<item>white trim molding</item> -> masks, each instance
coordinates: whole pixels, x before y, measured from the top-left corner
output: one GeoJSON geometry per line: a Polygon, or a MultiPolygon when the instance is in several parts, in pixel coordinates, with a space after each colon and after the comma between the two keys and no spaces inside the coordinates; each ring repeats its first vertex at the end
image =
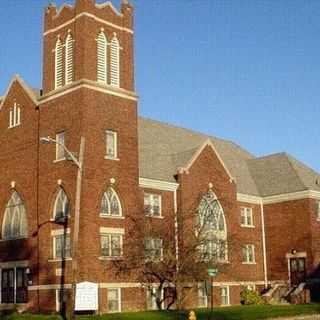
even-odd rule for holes
{"type": "Polygon", "coordinates": [[[116,228],[104,227],[100,227],[100,234],[118,234],[123,235],[125,234],[125,230],[122,228],[116,228]]]}
{"type": "Polygon", "coordinates": [[[30,262],[27,260],[23,260],[19,261],[12,261],[4,262],[0,262],[0,268],[3,269],[11,268],[22,267],[28,267],[30,266],[30,262]]]}
{"type": "Polygon", "coordinates": [[[78,19],[84,16],[91,18],[98,22],[122,31],[129,32],[127,33],[133,34],[134,32],[133,30],[125,27],[120,26],[116,24],[109,22],[98,17],[93,14],[85,12],[82,12],[71,19],[62,24],[57,27],[50,29],[44,32],[43,35],[46,36],[49,34],[53,33],[65,27],[70,24],[75,22],[78,19]]]}
{"type": "Polygon", "coordinates": [[[77,81],[73,82],[69,85],[60,88],[56,90],[51,91],[39,98],[39,104],[43,104],[48,102],[52,100],[65,95],[81,88],[85,88],[112,95],[118,97],[134,101],[138,101],[138,97],[135,92],[126,90],[121,88],[114,87],[106,84],[102,84],[98,82],[86,79],[82,79],[77,81]]]}
{"type": "Polygon", "coordinates": [[[139,186],[142,188],[160,190],[165,191],[169,191],[173,192],[177,190],[179,186],[179,184],[178,183],[170,182],[159,180],[152,179],[139,177],[139,186]]]}
{"type": "Polygon", "coordinates": [[[254,196],[241,193],[237,193],[237,201],[242,202],[254,204],[260,204],[262,200],[263,205],[277,203],[288,201],[298,200],[310,198],[320,200],[320,191],[310,190],[304,190],[302,191],[301,191],[290,193],[276,195],[264,197],[254,196]]]}

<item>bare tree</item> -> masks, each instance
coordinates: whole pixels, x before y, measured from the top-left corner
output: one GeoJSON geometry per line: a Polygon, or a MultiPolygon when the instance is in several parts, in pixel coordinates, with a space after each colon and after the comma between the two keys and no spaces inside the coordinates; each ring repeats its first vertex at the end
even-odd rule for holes
{"type": "Polygon", "coordinates": [[[131,272],[135,277],[147,290],[154,299],[159,310],[164,308],[169,309],[175,304],[179,310],[182,306],[184,301],[190,291],[185,289],[193,287],[199,282],[208,278],[207,271],[208,267],[214,267],[222,271],[228,254],[228,243],[226,235],[226,223],[223,211],[219,201],[211,190],[200,197],[196,211],[180,214],[178,223],[179,229],[178,249],[175,241],[174,222],[170,223],[155,224],[152,219],[143,217],[137,219],[131,218],[131,226],[126,239],[126,254],[123,260],[114,261],[118,273],[131,272]]]}

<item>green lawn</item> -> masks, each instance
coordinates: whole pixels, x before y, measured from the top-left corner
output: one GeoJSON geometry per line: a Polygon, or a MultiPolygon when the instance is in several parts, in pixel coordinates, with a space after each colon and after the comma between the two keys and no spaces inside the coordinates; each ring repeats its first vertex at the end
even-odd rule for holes
{"type": "MultiPolygon", "coordinates": [[[[304,305],[272,306],[267,305],[261,306],[239,306],[214,309],[212,320],[247,320],[266,319],[271,317],[292,316],[290,315],[320,314],[320,304],[311,304],[309,305],[304,305]]],[[[161,312],[146,312],[130,313],[112,314],[101,316],[78,316],[77,320],[188,320],[187,312],[168,312],[165,311],[161,312]]],[[[61,317],[57,316],[43,316],[21,315],[10,315],[6,316],[0,316],[1,320],[61,320],[61,317]]],[[[208,311],[204,309],[196,310],[197,320],[210,320],[208,311]]]]}

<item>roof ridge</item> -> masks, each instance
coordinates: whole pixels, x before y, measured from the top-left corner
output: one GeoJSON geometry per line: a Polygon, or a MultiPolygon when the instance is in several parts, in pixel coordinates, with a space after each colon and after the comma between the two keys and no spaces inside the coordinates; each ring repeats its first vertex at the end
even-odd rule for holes
{"type": "Polygon", "coordinates": [[[290,159],[291,156],[287,153],[284,153],[284,154],[287,159],[287,162],[288,160],[290,166],[299,180],[301,184],[302,184],[305,189],[309,189],[308,188],[305,184],[303,180],[295,168],[291,160],[290,159]]]}

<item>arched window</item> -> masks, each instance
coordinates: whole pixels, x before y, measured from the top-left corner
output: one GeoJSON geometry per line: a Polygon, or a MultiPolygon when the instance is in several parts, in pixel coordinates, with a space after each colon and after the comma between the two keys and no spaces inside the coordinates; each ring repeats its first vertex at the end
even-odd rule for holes
{"type": "Polygon", "coordinates": [[[71,34],[69,33],[66,39],[65,48],[65,83],[66,85],[72,83],[73,79],[73,39],[71,34]]]}
{"type": "Polygon", "coordinates": [[[60,38],[58,38],[55,48],[55,89],[57,89],[63,86],[63,47],[60,38]]]}
{"type": "Polygon", "coordinates": [[[115,34],[111,42],[110,49],[110,83],[112,86],[119,87],[120,85],[120,47],[119,42],[115,34]]]}
{"type": "Polygon", "coordinates": [[[199,205],[198,209],[197,234],[199,242],[199,247],[202,260],[208,261],[212,260],[217,261],[227,261],[227,231],[224,213],[221,205],[213,191],[209,190],[202,198],[199,205]]]}
{"type": "Polygon", "coordinates": [[[119,197],[118,196],[114,189],[110,187],[103,195],[101,203],[101,208],[100,215],[103,217],[113,216],[118,217],[122,216],[122,209],[119,197]]]}
{"type": "Polygon", "coordinates": [[[2,231],[2,237],[4,240],[8,240],[20,238],[24,238],[28,236],[28,232],[26,212],[24,204],[21,198],[18,193],[14,191],[6,207],[5,211],[3,224],[2,231]]]}
{"type": "Polygon", "coordinates": [[[57,194],[54,205],[53,212],[53,216],[55,220],[59,220],[65,218],[69,216],[69,200],[65,192],[62,188],[60,188],[57,194]]]}
{"type": "Polygon", "coordinates": [[[97,40],[97,81],[103,83],[107,84],[107,40],[105,35],[103,31],[100,31],[97,40]]]}

